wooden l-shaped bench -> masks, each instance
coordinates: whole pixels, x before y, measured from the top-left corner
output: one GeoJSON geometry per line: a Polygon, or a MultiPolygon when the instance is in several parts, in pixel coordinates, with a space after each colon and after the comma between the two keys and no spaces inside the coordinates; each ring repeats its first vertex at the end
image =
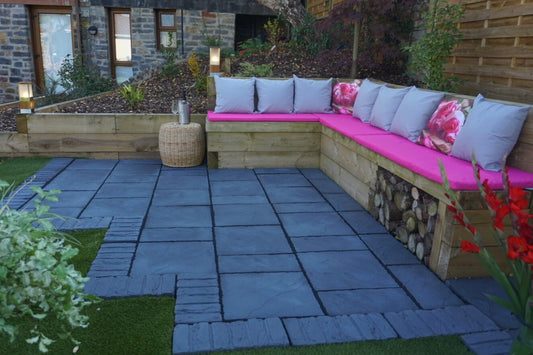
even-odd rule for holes
{"type": "MultiPolygon", "coordinates": [[[[318,120],[301,122],[289,121],[273,121],[259,113],[262,121],[225,121],[223,116],[221,121],[211,121],[209,113],[206,122],[208,168],[261,168],[274,167],[319,168],[367,210],[424,262],[442,279],[485,276],[486,272],[472,254],[459,253],[461,239],[471,240],[470,234],[456,221],[446,207],[448,202],[441,184],[424,176],[376,151],[339,132],[318,120]]],[[[455,189],[470,219],[483,236],[483,243],[503,266],[505,258],[491,237],[489,214],[478,192],[474,189],[455,189]]],[[[533,174],[533,112],[530,111],[518,141],[507,162],[508,166],[533,174]]],[[[211,80],[208,86],[208,105],[213,109],[216,100],[214,84],[211,80]]],[[[474,99],[471,97],[454,94],[453,97],[474,99]]],[[[532,193],[528,195],[531,210],[532,193]]],[[[506,221],[507,229],[511,222],[506,221]]]]}

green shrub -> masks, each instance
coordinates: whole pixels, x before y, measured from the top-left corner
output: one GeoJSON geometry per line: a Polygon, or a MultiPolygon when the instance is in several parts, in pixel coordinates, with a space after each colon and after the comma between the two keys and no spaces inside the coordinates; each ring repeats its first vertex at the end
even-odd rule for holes
{"type": "Polygon", "coordinates": [[[164,60],[164,64],[160,71],[163,77],[170,78],[176,76],[180,71],[179,67],[175,65],[178,57],[178,48],[180,41],[178,40],[174,41],[174,32],[170,31],[167,33],[167,37],[165,45],[159,50],[164,60]]]}
{"type": "Polygon", "coordinates": [[[316,20],[313,16],[307,13],[304,19],[302,26],[292,28],[291,39],[288,44],[290,49],[297,50],[302,50],[312,55],[315,55],[327,48],[328,42],[328,38],[327,34],[321,31],[315,26],[316,20]]]}
{"type": "MultiPolygon", "coordinates": [[[[55,201],[57,191],[45,192],[36,186],[31,188],[39,196],[35,203],[35,209],[31,211],[25,210],[19,211],[10,209],[4,197],[0,209],[0,332],[8,335],[12,342],[16,338],[18,329],[12,324],[14,320],[30,315],[34,320],[34,327],[25,335],[27,344],[36,344],[40,352],[46,352],[49,345],[54,341],[50,336],[57,336],[77,342],[71,335],[71,331],[76,328],[85,328],[88,324],[88,317],[82,314],[82,309],[98,300],[93,296],[83,294],[85,279],[68,261],[79,252],[65,241],[66,235],[57,231],[49,219],[55,217],[48,213],[48,206],[41,204],[43,199],[55,201]],[[41,331],[40,325],[46,317],[56,318],[62,325],[62,329],[58,334],[46,335],[41,331]]],[[[9,185],[0,179],[0,192],[5,191],[9,185]]]]}
{"type": "Polygon", "coordinates": [[[247,40],[243,42],[238,46],[240,55],[246,55],[265,50],[269,48],[269,47],[268,43],[265,43],[260,40],[262,39],[257,38],[253,38],[247,40]]]}
{"type": "Polygon", "coordinates": [[[447,59],[450,55],[454,45],[459,43],[462,36],[456,24],[463,15],[463,10],[460,5],[451,5],[445,0],[436,0],[433,6],[422,13],[422,24],[421,29],[425,30],[425,34],[417,41],[410,46],[404,48],[410,55],[410,60],[408,66],[411,75],[420,76],[421,81],[425,84],[427,88],[440,91],[456,91],[457,81],[456,77],[444,75],[444,65],[447,59]]]}
{"type": "Polygon", "coordinates": [[[68,99],[73,99],[112,90],[118,86],[112,78],[107,78],[101,75],[96,67],[83,63],[80,56],[73,59],[68,55],[67,55],[58,71],[59,83],[65,90],[68,99]]]}
{"type": "Polygon", "coordinates": [[[139,84],[136,88],[134,86],[129,84],[124,84],[120,89],[120,91],[124,98],[129,102],[130,108],[132,110],[137,107],[138,104],[142,101],[144,97],[144,93],[142,89],[141,89],[139,84]]]}
{"type": "Polygon", "coordinates": [[[273,76],[272,63],[268,63],[257,65],[255,65],[249,62],[244,62],[240,64],[240,72],[236,76],[247,77],[269,77],[273,76]]]}
{"type": "Polygon", "coordinates": [[[266,24],[265,23],[264,28],[266,32],[266,37],[267,41],[271,47],[278,45],[283,34],[284,30],[278,18],[272,20],[268,20],[266,24]]]}

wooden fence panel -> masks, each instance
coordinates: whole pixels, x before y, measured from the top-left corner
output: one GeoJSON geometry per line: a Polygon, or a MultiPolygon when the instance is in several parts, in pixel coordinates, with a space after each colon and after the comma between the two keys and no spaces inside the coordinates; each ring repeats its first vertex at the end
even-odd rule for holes
{"type": "Polygon", "coordinates": [[[484,0],[451,0],[450,3],[458,3],[464,6],[465,14],[458,25],[463,35],[461,43],[457,45],[447,63],[445,69],[448,74],[457,76],[461,81],[459,92],[474,95],[481,93],[487,97],[533,104],[533,0],[512,0],[506,1],[484,0]]]}

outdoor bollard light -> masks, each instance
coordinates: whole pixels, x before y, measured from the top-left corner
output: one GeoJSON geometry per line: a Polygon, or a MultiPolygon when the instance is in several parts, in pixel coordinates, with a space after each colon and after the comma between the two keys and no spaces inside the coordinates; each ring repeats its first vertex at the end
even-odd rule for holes
{"type": "Polygon", "coordinates": [[[19,103],[20,113],[25,114],[29,114],[33,113],[34,109],[33,93],[32,86],[32,82],[18,82],[19,103]]]}
{"type": "Polygon", "coordinates": [[[216,73],[220,72],[220,47],[210,47],[210,73],[216,73]]]}

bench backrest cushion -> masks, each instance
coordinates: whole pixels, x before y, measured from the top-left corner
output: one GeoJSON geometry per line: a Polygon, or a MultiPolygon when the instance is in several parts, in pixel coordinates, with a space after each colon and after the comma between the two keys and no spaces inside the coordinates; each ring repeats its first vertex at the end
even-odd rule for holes
{"type": "Polygon", "coordinates": [[[216,104],[214,112],[250,113],[254,113],[255,78],[244,79],[226,78],[215,76],[216,94],[216,104]]]}
{"type": "Polygon", "coordinates": [[[292,113],[294,108],[293,104],[294,96],[294,81],[292,78],[287,80],[280,80],[258,79],[255,82],[258,100],[257,105],[257,111],[260,113],[292,113]]]}
{"type": "Polygon", "coordinates": [[[439,103],[444,97],[444,93],[425,91],[412,87],[403,98],[394,116],[390,129],[391,133],[397,134],[406,138],[415,143],[439,103]]]}
{"type": "Polygon", "coordinates": [[[475,154],[476,161],[481,168],[492,171],[498,171],[502,169],[504,159],[512,150],[516,143],[524,122],[529,112],[529,106],[514,106],[488,101],[480,94],[476,98],[472,109],[464,126],[458,135],[452,150],[451,155],[455,157],[469,161],[472,159],[472,154],[475,154]]]}
{"type": "Polygon", "coordinates": [[[353,110],[353,116],[360,119],[362,122],[369,123],[371,118],[371,113],[380,90],[383,85],[375,83],[367,79],[364,79],[359,89],[359,91],[355,100],[353,110]]]}
{"type": "Polygon", "coordinates": [[[411,88],[394,89],[383,85],[380,90],[373,107],[370,120],[370,124],[387,131],[390,131],[391,125],[395,114],[403,98],[411,88]]]}
{"type": "Polygon", "coordinates": [[[332,80],[331,78],[327,80],[314,80],[298,78],[295,74],[294,77],[294,85],[295,89],[294,98],[294,113],[326,113],[331,112],[332,80]]]}

